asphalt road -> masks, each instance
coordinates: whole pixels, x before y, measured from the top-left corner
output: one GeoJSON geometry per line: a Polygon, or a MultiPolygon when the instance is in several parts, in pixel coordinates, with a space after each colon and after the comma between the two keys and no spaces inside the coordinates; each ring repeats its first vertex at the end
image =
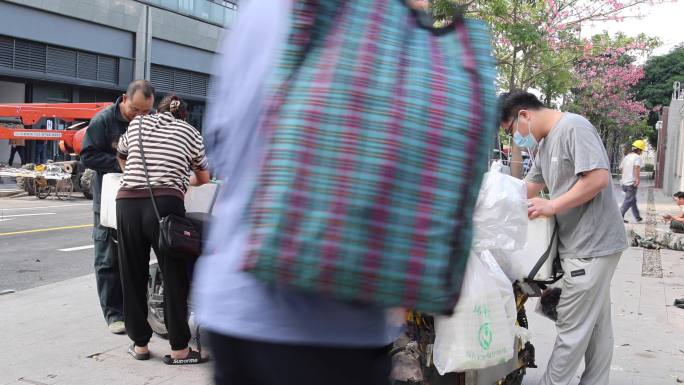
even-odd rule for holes
{"type": "Polygon", "coordinates": [[[88,274],[93,273],[92,224],[92,201],[84,199],[81,194],[76,194],[69,201],[54,200],[50,197],[41,201],[34,197],[10,198],[0,198],[0,292],[8,289],[23,290],[88,274]]]}

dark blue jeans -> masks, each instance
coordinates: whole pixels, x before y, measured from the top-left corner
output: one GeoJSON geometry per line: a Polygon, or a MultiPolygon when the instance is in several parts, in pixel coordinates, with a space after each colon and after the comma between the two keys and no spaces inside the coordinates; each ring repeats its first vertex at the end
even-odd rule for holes
{"type": "Polygon", "coordinates": [[[632,185],[628,186],[623,185],[622,188],[626,195],[625,196],[623,203],[621,207],[621,213],[623,218],[628,210],[631,209],[633,217],[637,220],[641,220],[641,218],[637,204],[637,198],[636,200],[637,191],[637,187],[632,185]]]}
{"type": "Polygon", "coordinates": [[[46,161],[46,152],[45,145],[41,145],[43,146],[36,146],[35,151],[35,156],[34,163],[39,164],[44,164],[46,161]]]}
{"type": "Polygon", "coordinates": [[[97,289],[103,314],[105,319],[108,324],[118,321],[123,321],[123,297],[117,246],[112,236],[113,230],[100,226],[100,217],[99,212],[94,212],[94,226],[93,231],[94,251],[95,257],[94,264],[97,289]]]}

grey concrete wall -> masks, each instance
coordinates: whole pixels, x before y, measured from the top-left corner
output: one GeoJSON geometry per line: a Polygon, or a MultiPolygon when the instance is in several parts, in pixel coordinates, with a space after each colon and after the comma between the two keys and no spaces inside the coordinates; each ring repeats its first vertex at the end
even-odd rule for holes
{"type": "Polygon", "coordinates": [[[672,100],[669,109],[667,127],[667,147],[665,157],[665,163],[663,179],[663,194],[670,195],[680,190],[684,190],[682,174],[684,174],[684,155],[683,157],[684,147],[682,145],[683,118],[684,100],[672,100]]]}
{"type": "Polygon", "coordinates": [[[0,14],[4,16],[0,25],[0,34],[57,45],[75,48],[83,50],[127,58],[132,58],[134,54],[133,49],[133,33],[126,31],[61,15],[4,2],[0,2],[0,14]]]}
{"type": "Polygon", "coordinates": [[[223,29],[217,26],[199,21],[185,16],[154,7],[150,7],[150,12],[152,37],[176,43],[190,47],[195,47],[203,50],[215,52],[218,50],[219,42],[223,29]]]}
{"type": "Polygon", "coordinates": [[[4,1],[38,9],[66,16],[112,27],[132,32],[138,31],[139,18],[143,15],[144,5],[135,1],[129,0],[119,0],[115,1],[107,0],[2,0],[4,1]]]}
{"type": "MultiPolygon", "coordinates": [[[[0,81],[0,103],[23,103],[25,100],[25,85],[22,83],[0,81]]],[[[10,153],[9,140],[0,140],[0,163],[5,163],[8,161],[10,153]]],[[[14,162],[18,167],[19,163],[19,156],[15,156],[14,162]]]]}
{"type": "Polygon", "coordinates": [[[206,68],[212,68],[214,56],[212,52],[179,44],[155,38],[152,39],[151,60],[152,63],[162,65],[198,72],[202,72],[207,73],[206,68]]]}

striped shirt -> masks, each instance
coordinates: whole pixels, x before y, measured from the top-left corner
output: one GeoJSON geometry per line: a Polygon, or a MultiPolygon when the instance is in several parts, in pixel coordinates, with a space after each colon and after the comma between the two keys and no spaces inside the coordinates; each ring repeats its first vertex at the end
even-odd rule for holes
{"type": "Polygon", "coordinates": [[[147,167],[151,184],[154,189],[174,189],[184,195],[189,185],[190,171],[206,170],[208,165],[201,134],[192,126],[185,121],[177,119],[169,112],[137,117],[131,122],[125,134],[121,136],[117,148],[118,156],[126,161],[121,190],[136,190],[148,188],[140,153],[140,140],[141,132],[143,142],[147,167]]]}

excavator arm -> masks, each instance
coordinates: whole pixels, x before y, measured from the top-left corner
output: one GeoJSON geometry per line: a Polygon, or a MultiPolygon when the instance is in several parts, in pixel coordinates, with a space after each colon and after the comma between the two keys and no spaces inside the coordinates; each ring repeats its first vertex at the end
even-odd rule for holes
{"type": "Polygon", "coordinates": [[[100,102],[96,103],[56,103],[52,104],[46,103],[4,104],[0,104],[0,118],[15,118],[20,120],[22,125],[26,126],[35,124],[43,118],[58,118],[65,121],[70,122],[77,120],[89,120],[98,112],[112,103],[107,102],[103,103],[100,102]]]}
{"type": "Polygon", "coordinates": [[[57,118],[66,122],[83,121],[88,121],[94,117],[96,113],[113,103],[107,102],[99,102],[95,103],[53,103],[0,104],[0,139],[44,140],[61,141],[60,148],[66,152],[79,152],[82,138],[85,132],[84,124],[76,124],[65,130],[30,129],[25,127],[35,124],[44,118],[57,118]]]}

